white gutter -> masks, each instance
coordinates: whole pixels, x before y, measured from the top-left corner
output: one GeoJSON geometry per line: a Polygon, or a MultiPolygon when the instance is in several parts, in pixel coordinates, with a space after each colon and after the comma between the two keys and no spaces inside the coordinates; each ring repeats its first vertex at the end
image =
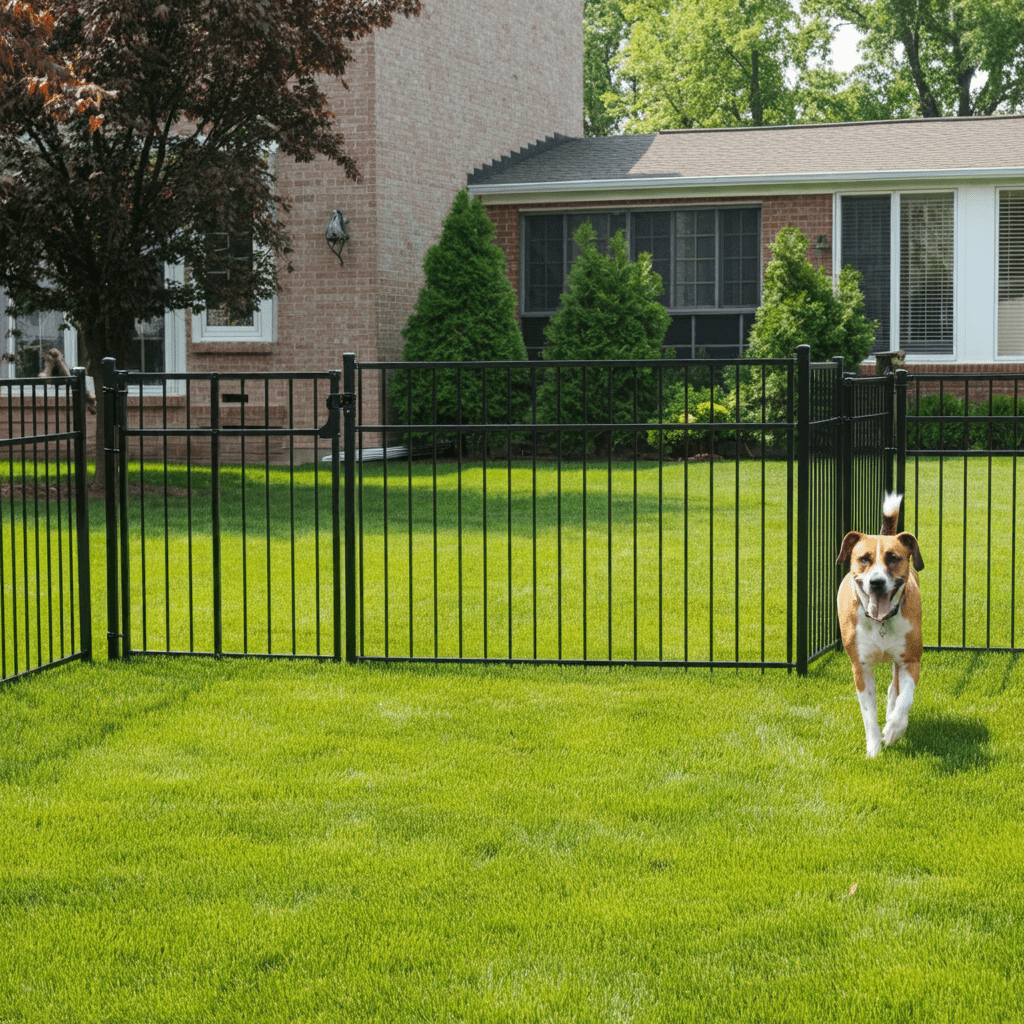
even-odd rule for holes
{"type": "Polygon", "coordinates": [[[470,195],[513,195],[523,193],[571,193],[606,191],[686,190],[757,186],[766,187],[812,184],[842,185],[862,182],[985,179],[1024,178],[1024,167],[998,168],[926,169],[875,171],[810,172],[790,174],[745,175],[693,177],[674,176],[656,177],[634,177],[615,179],[588,179],[569,181],[527,182],[468,185],[470,195]]]}

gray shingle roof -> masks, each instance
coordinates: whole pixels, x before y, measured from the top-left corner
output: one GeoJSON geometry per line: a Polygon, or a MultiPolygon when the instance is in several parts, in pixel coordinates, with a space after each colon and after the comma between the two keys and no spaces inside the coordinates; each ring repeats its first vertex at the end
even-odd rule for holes
{"type": "Polygon", "coordinates": [[[666,131],[655,134],[568,139],[560,135],[476,171],[468,177],[471,189],[521,191],[532,185],[577,182],[641,182],[656,179],[726,182],[730,179],[781,178],[880,176],[887,173],[900,174],[992,170],[1021,171],[1024,167],[1024,116],[1005,116],[863,122],[759,128],[733,128],[666,131]]]}

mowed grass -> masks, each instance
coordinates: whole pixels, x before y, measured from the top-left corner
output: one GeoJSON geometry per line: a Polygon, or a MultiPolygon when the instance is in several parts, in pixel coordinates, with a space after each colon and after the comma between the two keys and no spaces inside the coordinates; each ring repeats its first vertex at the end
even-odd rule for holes
{"type": "Polygon", "coordinates": [[[0,1017],[2,1022],[358,1022],[1015,1021],[1024,1002],[1022,888],[1024,828],[1024,663],[1010,655],[929,655],[906,737],[877,760],[865,760],[863,730],[845,658],[831,654],[802,679],[782,672],[524,667],[352,667],[327,663],[145,658],[122,664],[63,667],[0,689],[0,1017]]]}

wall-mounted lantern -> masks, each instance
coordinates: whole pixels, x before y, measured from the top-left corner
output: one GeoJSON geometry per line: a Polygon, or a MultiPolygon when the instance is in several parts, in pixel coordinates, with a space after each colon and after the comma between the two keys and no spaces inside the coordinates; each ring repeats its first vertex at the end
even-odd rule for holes
{"type": "Polygon", "coordinates": [[[345,217],[340,210],[335,209],[329,219],[325,235],[328,246],[337,257],[343,266],[343,261],[341,254],[345,244],[349,239],[345,217]]]}
{"type": "Polygon", "coordinates": [[[816,250],[820,253],[824,253],[830,249],[829,239],[827,235],[823,234],[819,234],[815,246],[816,250]]]}

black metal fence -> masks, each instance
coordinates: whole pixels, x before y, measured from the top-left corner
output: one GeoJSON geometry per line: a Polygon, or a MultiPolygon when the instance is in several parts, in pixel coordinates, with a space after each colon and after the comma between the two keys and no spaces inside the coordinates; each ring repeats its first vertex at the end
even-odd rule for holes
{"type": "Polygon", "coordinates": [[[920,576],[924,595],[924,641],[929,649],[1016,650],[1022,649],[1018,593],[1024,585],[1024,565],[1017,541],[1023,495],[1017,469],[1024,450],[1024,377],[1012,374],[916,374],[910,378],[906,401],[906,484],[908,496],[907,528],[917,536],[926,567],[920,576]]]}
{"type": "Polygon", "coordinates": [[[781,667],[801,670],[838,640],[834,611],[838,533],[845,477],[839,468],[842,361],[813,367],[805,349],[797,360],[750,360],[504,364],[364,363],[356,367],[355,490],[358,509],[358,655],[359,659],[781,667]]]}
{"type": "MultiPolygon", "coordinates": [[[[851,377],[839,362],[812,365],[805,349],[796,360],[411,364],[345,362],[343,371],[320,374],[143,374],[107,368],[104,384],[108,445],[108,657],[161,653],[434,661],[547,662],[805,669],[839,642],[834,608],[839,541],[847,528],[877,529],[883,490],[905,490],[906,527],[916,532],[925,558],[926,642],[933,647],[1018,650],[1017,458],[1024,437],[1022,380],[1008,377],[851,377]]],[[[85,474],[76,382],[59,382],[37,402],[30,382],[7,383],[2,500],[4,676],[90,652],[85,474]]]]}
{"type": "Polygon", "coordinates": [[[92,640],[89,559],[89,528],[85,454],[86,390],[84,370],[75,370],[73,377],[0,381],[0,684],[47,666],[91,658],[92,640]]]}

